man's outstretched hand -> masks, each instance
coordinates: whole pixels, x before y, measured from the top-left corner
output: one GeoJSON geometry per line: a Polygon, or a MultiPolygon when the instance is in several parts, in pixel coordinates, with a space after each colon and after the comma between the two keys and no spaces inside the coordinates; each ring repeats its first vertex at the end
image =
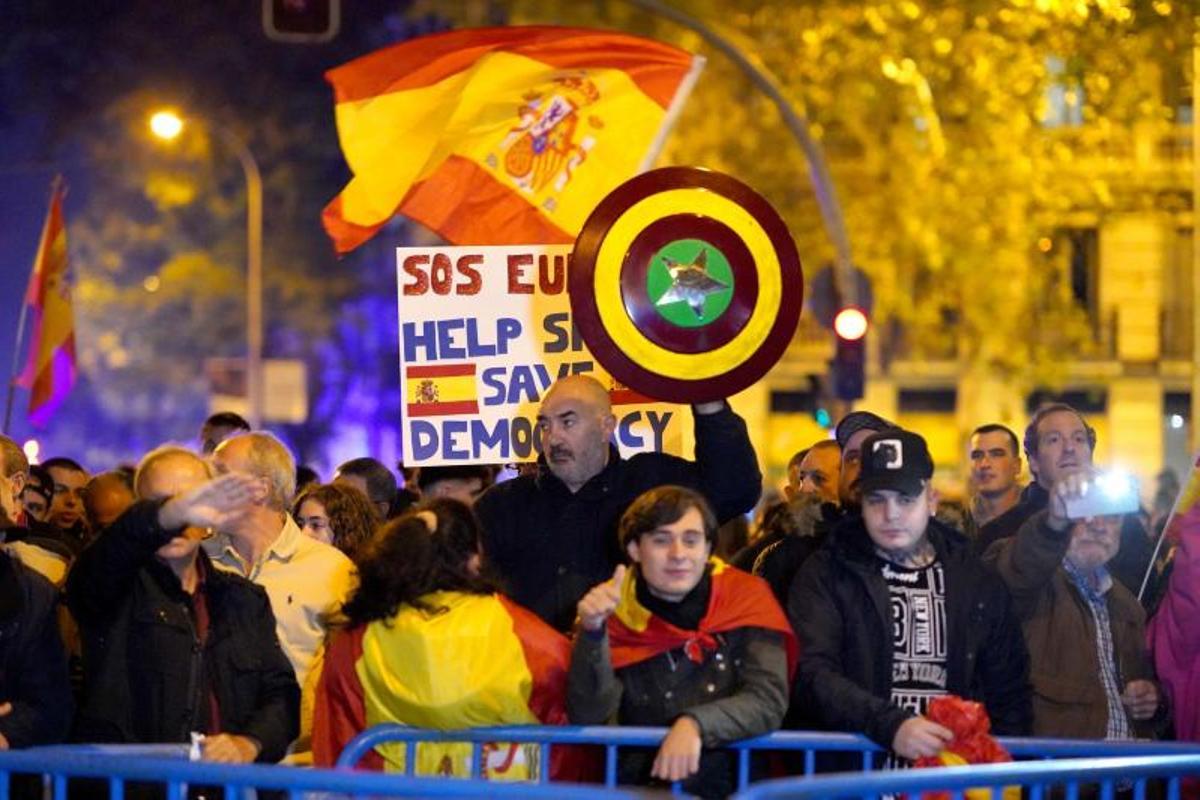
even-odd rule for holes
{"type": "Polygon", "coordinates": [[[230,473],[215,478],[172,498],[160,508],[158,522],[165,530],[174,530],[189,526],[221,528],[225,523],[243,514],[254,502],[258,479],[244,474],[230,473]]]}

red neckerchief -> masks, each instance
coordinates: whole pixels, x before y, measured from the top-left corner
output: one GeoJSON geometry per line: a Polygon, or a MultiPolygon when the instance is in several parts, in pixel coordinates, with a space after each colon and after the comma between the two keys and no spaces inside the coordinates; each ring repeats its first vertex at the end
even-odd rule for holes
{"type": "Polygon", "coordinates": [[[644,661],[661,653],[681,648],[690,660],[699,664],[707,653],[717,648],[716,634],[744,627],[755,627],[778,632],[783,635],[787,652],[789,681],[793,676],[799,653],[798,643],[790,625],[767,583],[760,578],[731,567],[715,557],[710,559],[712,584],[708,608],[695,630],[681,629],[653,614],[638,602],[636,595],[637,570],[626,580],[616,612],[610,616],[607,623],[613,667],[617,669],[644,661]]]}

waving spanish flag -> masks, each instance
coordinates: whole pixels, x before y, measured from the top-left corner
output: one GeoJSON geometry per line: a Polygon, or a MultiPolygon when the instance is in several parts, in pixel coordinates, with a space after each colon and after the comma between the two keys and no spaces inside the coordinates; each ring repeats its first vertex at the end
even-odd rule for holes
{"type": "Polygon", "coordinates": [[[339,253],[348,252],[368,239],[397,212],[417,220],[455,244],[571,243],[598,201],[622,181],[650,167],[703,65],[703,58],[651,40],[618,33],[555,27],[503,27],[454,31],[423,37],[381,50],[329,71],[326,76],[335,90],[335,112],[341,147],[355,177],[325,209],[322,220],[339,253]]]}
{"type": "Polygon", "coordinates": [[[743,627],[756,627],[778,632],[783,636],[787,655],[789,682],[794,674],[799,654],[799,647],[793,630],[767,583],[761,578],[732,567],[714,556],[710,561],[712,583],[708,607],[696,630],[684,630],[653,614],[638,601],[636,585],[640,578],[635,571],[633,580],[625,579],[617,609],[607,622],[613,668],[618,669],[649,659],[663,652],[682,648],[691,661],[702,662],[705,652],[716,648],[715,634],[743,627]]]}
{"type": "Polygon", "coordinates": [[[32,314],[31,336],[26,365],[18,381],[21,386],[30,389],[29,418],[35,425],[44,425],[62,402],[75,382],[76,370],[73,315],[68,274],[68,258],[65,226],[62,205],[65,189],[61,178],[55,178],[51,200],[25,298],[26,307],[32,314]]]}
{"type": "MultiPolygon", "coordinates": [[[[393,618],[338,633],[330,642],[316,698],[313,739],[314,763],[331,767],[348,741],[367,727],[388,722],[442,730],[513,724],[566,724],[565,689],[571,649],[566,638],[531,613],[500,595],[475,595],[458,592],[435,592],[422,599],[443,612],[431,614],[405,605],[393,618]]],[[[492,780],[535,780],[539,773],[538,746],[491,742],[482,747],[482,776],[492,780]]],[[[472,747],[465,743],[420,743],[416,752],[415,774],[470,776],[472,747]]],[[[390,771],[405,770],[405,745],[381,744],[363,766],[390,771]]],[[[553,748],[551,776],[570,779],[585,768],[571,748],[553,748]]]]}

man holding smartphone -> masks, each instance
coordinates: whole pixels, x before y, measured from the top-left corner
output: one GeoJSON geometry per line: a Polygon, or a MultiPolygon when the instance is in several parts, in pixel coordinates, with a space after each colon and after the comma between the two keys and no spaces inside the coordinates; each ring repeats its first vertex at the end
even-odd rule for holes
{"type": "Polygon", "coordinates": [[[1048,492],[1046,509],[1033,515],[1015,536],[995,543],[984,558],[993,563],[1008,587],[1023,628],[1030,657],[1035,736],[1120,740],[1156,736],[1166,715],[1145,647],[1145,614],[1134,595],[1110,575],[1107,567],[1120,549],[1122,515],[1115,505],[1111,513],[1086,515],[1097,510],[1100,475],[1092,468],[1076,468],[1060,473],[1048,492]]]}
{"type": "MultiPolygon", "coordinates": [[[[1052,403],[1040,407],[1033,415],[1024,431],[1023,444],[1032,480],[1022,492],[1019,503],[980,527],[976,543],[979,554],[985,553],[994,542],[1014,536],[1033,515],[1047,508],[1052,487],[1064,475],[1072,471],[1092,468],[1097,435],[1078,410],[1064,403],[1052,403]]],[[[1107,566],[1113,577],[1134,593],[1138,592],[1152,555],[1153,543],[1139,514],[1131,513],[1123,516],[1120,522],[1120,549],[1116,559],[1107,566]]]]}

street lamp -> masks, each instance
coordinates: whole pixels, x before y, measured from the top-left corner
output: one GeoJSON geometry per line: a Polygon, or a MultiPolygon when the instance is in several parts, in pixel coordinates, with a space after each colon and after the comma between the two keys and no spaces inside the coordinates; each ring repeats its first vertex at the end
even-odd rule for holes
{"type": "MultiPolygon", "coordinates": [[[[248,401],[248,421],[253,429],[261,427],[263,404],[262,355],[263,346],[262,219],[262,181],[258,165],[244,140],[224,126],[209,122],[206,127],[229,147],[239,160],[246,184],[247,198],[247,348],[246,368],[248,401]]],[[[158,138],[169,141],[178,137],[184,128],[184,119],[172,110],[159,110],[148,119],[151,132],[158,138]]]]}

